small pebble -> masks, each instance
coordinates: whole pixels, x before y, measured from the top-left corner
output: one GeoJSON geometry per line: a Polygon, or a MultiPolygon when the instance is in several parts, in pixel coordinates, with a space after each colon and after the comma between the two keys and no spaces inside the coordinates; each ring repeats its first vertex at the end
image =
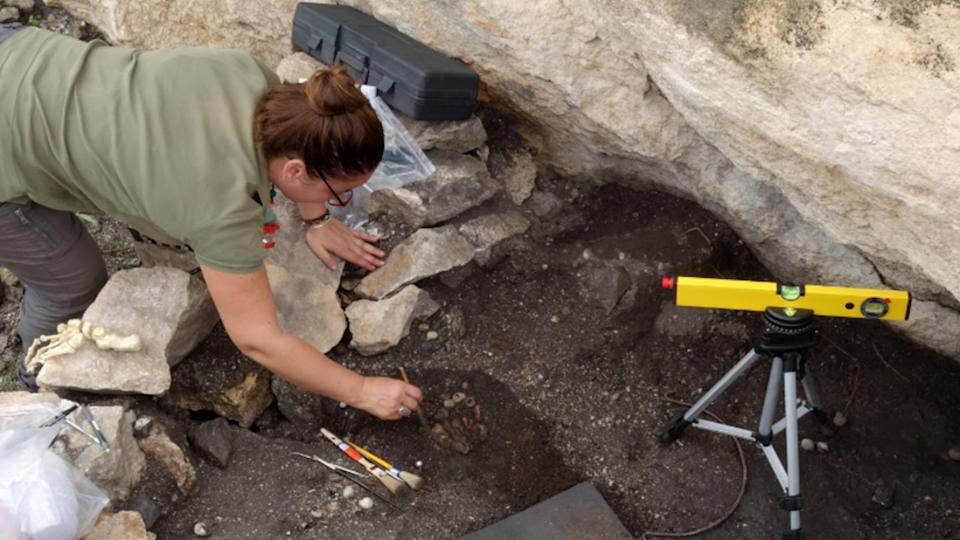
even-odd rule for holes
{"type": "Polygon", "coordinates": [[[371,509],[373,506],[373,502],[372,498],[368,497],[364,497],[359,500],[359,506],[364,509],[371,509]]]}
{"type": "Polygon", "coordinates": [[[802,449],[806,451],[812,451],[815,449],[816,445],[812,439],[808,438],[803,438],[800,444],[802,449]]]}
{"type": "Polygon", "coordinates": [[[960,462],[960,446],[955,446],[957,447],[953,447],[948,450],[948,455],[952,460],[960,462]]]}
{"type": "Polygon", "coordinates": [[[346,486],[343,490],[342,494],[344,498],[351,498],[355,493],[355,488],[352,486],[346,486]]]}
{"type": "Polygon", "coordinates": [[[470,389],[470,385],[468,381],[467,383],[466,381],[461,384],[462,391],[463,390],[465,391],[470,389]]]}
{"type": "Polygon", "coordinates": [[[547,264],[542,264],[541,267],[542,270],[547,270],[549,267],[549,265],[547,264]]]}
{"type": "Polygon", "coordinates": [[[134,435],[137,437],[144,437],[148,435],[153,421],[152,417],[146,416],[141,416],[135,420],[133,428],[134,430],[134,435]]]}
{"type": "Polygon", "coordinates": [[[550,320],[553,323],[558,323],[559,321],[559,317],[557,316],[552,316],[550,320]]]}
{"type": "Polygon", "coordinates": [[[421,324],[420,324],[418,328],[422,331],[426,331],[430,330],[429,324],[423,323],[421,324]]]}
{"type": "Polygon", "coordinates": [[[849,420],[846,415],[839,411],[837,411],[834,416],[833,421],[834,425],[839,428],[845,426],[849,420]]]}
{"type": "Polygon", "coordinates": [[[877,488],[872,497],[872,501],[884,508],[891,508],[894,504],[895,493],[893,489],[885,485],[877,488]]]}
{"type": "Polygon", "coordinates": [[[818,452],[822,453],[826,453],[829,452],[829,446],[827,442],[823,441],[818,441],[816,444],[816,448],[818,452]]]}
{"type": "Polygon", "coordinates": [[[418,460],[415,462],[415,466],[419,469],[420,468],[422,468],[423,464],[424,463],[420,460],[418,460]]]}
{"type": "Polygon", "coordinates": [[[438,332],[431,330],[426,333],[425,339],[428,341],[432,341],[435,340],[439,338],[439,336],[438,332]]]}
{"type": "Polygon", "coordinates": [[[471,408],[475,406],[476,402],[474,398],[472,397],[467,397],[464,401],[464,405],[471,408]]]}
{"type": "Polygon", "coordinates": [[[466,395],[462,392],[456,392],[451,398],[454,403],[457,404],[464,401],[466,399],[466,395]]]}
{"type": "Polygon", "coordinates": [[[344,402],[339,402],[339,408],[341,409],[345,409],[347,406],[348,405],[344,402]]]}
{"type": "Polygon", "coordinates": [[[452,399],[447,399],[443,401],[443,406],[446,408],[452,408],[456,405],[452,399]]]}
{"type": "Polygon", "coordinates": [[[195,524],[193,528],[193,532],[195,536],[200,537],[209,537],[210,533],[208,527],[205,522],[201,521],[195,524]]]}
{"type": "Polygon", "coordinates": [[[322,518],[323,514],[322,510],[318,509],[317,509],[310,511],[310,514],[313,518],[318,519],[322,518]]]}

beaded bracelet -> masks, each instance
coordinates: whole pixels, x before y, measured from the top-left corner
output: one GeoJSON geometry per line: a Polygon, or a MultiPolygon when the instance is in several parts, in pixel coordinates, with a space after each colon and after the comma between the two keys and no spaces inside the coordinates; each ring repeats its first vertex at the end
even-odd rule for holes
{"type": "Polygon", "coordinates": [[[324,226],[331,221],[332,218],[329,212],[323,215],[316,218],[310,219],[304,219],[303,222],[304,227],[309,228],[319,228],[324,226]]]}

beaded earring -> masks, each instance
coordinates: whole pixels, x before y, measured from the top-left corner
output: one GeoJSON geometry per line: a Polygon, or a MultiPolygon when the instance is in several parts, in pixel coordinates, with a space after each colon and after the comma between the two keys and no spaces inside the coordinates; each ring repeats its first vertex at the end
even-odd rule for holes
{"type": "Polygon", "coordinates": [[[276,244],[274,237],[280,227],[273,209],[274,201],[276,194],[276,190],[273,184],[271,184],[269,194],[269,204],[265,206],[263,231],[264,235],[263,240],[264,249],[270,249],[275,248],[276,244]]]}

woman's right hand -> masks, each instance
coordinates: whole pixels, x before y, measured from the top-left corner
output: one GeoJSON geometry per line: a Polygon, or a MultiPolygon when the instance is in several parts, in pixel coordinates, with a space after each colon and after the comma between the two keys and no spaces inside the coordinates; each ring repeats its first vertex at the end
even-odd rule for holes
{"type": "Polygon", "coordinates": [[[423,399],[422,391],[417,387],[406,383],[401,380],[384,377],[364,377],[359,399],[352,405],[384,420],[394,420],[402,418],[400,414],[401,407],[405,408],[406,416],[412,415],[423,399]]]}

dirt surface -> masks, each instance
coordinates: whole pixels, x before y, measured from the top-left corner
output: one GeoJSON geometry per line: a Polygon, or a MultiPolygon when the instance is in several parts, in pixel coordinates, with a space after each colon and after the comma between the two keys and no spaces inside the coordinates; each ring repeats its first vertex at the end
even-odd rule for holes
{"type": "MultiPolygon", "coordinates": [[[[153,461],[138,492],[159,503],[164,516],[151,528],[163,538],[192,538],[193,524],[205,520],[216,538],[454,538],[493,523],[584,480],[591,480],[635,537],[648,530],[682,531],[698,528],[723,515],[737,496],[742,471],[732,441],[691,429],[675,444],[663,445],[656,439],[680,408],[662,399],[693,400],[746,352],[760,332],[760,315],[673,307],[669,295],[657,287],[659,274],[681,274],[771,279],[730,230],[696,205],[667,195],[612,186],[581,190],[579,197],[561,183],[544,185],[571,203],[556,218],[537,225],[492,268],[476,269],[454,288],[435,280],[420,284],[445,306],[427,325],[441,337],[431,341],[419,326],[395,349],[368,359],[340,346],[331,353],[339,361],[368,374],[395,374],[401,365],[426,392],[425,411],[429,417],[442,407],[442,399],[462,390],[480,406],[488,437],[465,454],[435,445],[420,434],[416,420],[386,423],[337,406],[323,424],[425,478],[427,489],[391,499],[405,509],[397,514],[378,501],[367,512],[341,495],[345,483],[315,464],[289,454],[296,450],[352,466],[317,433],[321,425],[292,428],[274,408],[249,431],[238,427],[231,465],[223,470],[192,454],[200,480],[191,496],[178,495],[171,476],[153,461]],[[589,276],[607,267],[624,268],[633,287],[610,313],[599,304],[589,276]]],[[[828,407],[845,411],[850,422],[842,428],[821,427],[811,416],[801,421],[801,435],[829,443],[829,453],[802,453],[802,485],[805,496],[804,527],[819,538],[960,538],[960,465],[948,459],[946,449],[960,441],[960,366],[901,339],[884,326],[861,320],[822,319],[823,340],[810,361],[828,407]],[[890,509],[879,505],[885,490],[894,493],[890,509]]],[[[780,490],[758,449],[745,447],[750,478],[744,500],[732,517],[704,538],[771,538],[783,529],[787,516],[775,505],[780,490]]],[[[766,377],[764,361],[711,408],[725,420],[754,430],[766,377]]],[[[229,345],[220,329],[208,339],[220,345],[202,347],[176,369],[197,369],[229,345]]],[[[185,429],[210,415],[167,410],[185,429]]],[[[156,409],[151,400],[141,401],[140,410],[156,409]]],[[[97,236],[119,234],[108,226],[97,236]]]]}

